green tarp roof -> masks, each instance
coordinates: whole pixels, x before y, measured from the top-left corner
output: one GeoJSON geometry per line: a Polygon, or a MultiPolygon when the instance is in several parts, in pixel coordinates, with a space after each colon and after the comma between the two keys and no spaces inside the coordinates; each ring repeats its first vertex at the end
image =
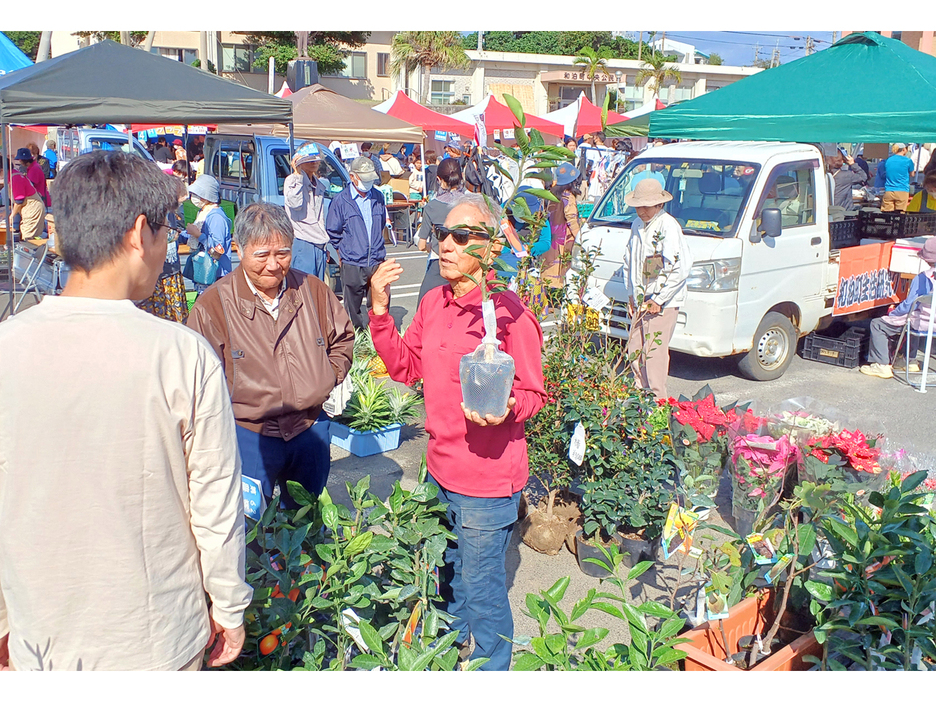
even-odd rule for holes
{"type": "Polygon", "coordinates": [[[110,41],[104,41],[70,53],[20,69],[0,78],[0,115],[6,123],[42,125],[117,123],[199,124],[225,122],[290,122],[293,109],[292,103],[169,59],[110,41]]]}
{"type": "Polygon", "coordinates": [[[607,137],[628,137],[633,136],[640,137],[644,137],[648,136],[649,127],[651,115],[656,114],[656,112],[649,112],[643,115],[614,124],[607,124],[604,130],[607,137]]]}
{"type": "Polygon", "coordinates": [[[918,143],[936,141],[936,57],[915,50],[899,41],[870,32],[847,36],[827,49],[778,67],[755,74],[718,90],[651,114],[649,134],[653,137],[711,140],[738,140],[811,142],[918,143]]]}

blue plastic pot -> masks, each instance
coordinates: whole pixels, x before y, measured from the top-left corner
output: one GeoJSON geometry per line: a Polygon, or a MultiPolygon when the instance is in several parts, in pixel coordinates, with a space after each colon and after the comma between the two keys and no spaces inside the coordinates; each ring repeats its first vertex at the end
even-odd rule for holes
{"type": "Polygon", "coordinates": [[[329,430],[332,444],[340,447],[359,457],[364,457],[394,450],[399,448],[401,424],[394,424],[380,430],[365,432],[361,432],[332,420],[329,430]]]}

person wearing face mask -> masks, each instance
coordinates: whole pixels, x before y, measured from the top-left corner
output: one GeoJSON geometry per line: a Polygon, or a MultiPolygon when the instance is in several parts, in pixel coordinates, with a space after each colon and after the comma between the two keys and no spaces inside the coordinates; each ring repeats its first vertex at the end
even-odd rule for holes
{"type": "MultiPolygon", "coordinates": [[[[13,204],[11,218],[20,215],[20,223],[19,228],[21,239],[33,239],[41,233],[46,212],[46,206],[43,196],[31,179],[29,171],[34,162],[28,148],[19,148],[16,153],[10,188],[13,204]]],[[[39,176],[43,177],[40,170],[39,176]]],[[[42,183],[46,184],[43,178],[42,183]]]]}
{"type": "Polygon", "coordinates": [[[355,328],[367,328],[368,318],[360,312],[362,303],[366,294],[369,308],[373,305],[368,292],[371,277],[379,264],[387,258],[383,232],[388,222],[386,205],[382,194],[372,188],[379,178],[372,161],[366,155],[353,159],[350,170],[351,184],[333,198],[327,212],[325,227],[332,245],[337,249],[339,256],[344,306],[355,328]]]}
{"type": "Polygon", "coordinates": [[[907,208],[907,213],[932,213],[936,212],[936,173],[932,173],[925,176],[922,185],[922,189],[913,196],[907,208]]]}
{"type": "MultiPolygon", "coordinates": [[[[194,223],[186,227],[193,253],[199,248],[204,250],[218,262],[218,279],[231,272],[232,268],[231,254],[232,238],[232,225],[227,216],[219,206],[220,198],[220,189],[218,181],[210,175],[202,175],[188,189],[191,202],[199,211],[194,223]]],[[[194,287],[197,294],[202,292],[209,286],[195,283],[194,287]]]]}

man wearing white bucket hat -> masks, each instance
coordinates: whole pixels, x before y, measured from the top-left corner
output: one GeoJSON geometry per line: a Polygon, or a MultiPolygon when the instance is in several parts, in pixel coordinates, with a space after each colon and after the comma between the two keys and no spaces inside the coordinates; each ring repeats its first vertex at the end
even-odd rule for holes
{"type": "Polygon", "coordinates": [[[317,277],[324,281],[327,261],[326,246],[330,239],[325,227],[327,208],[327,186],[318,176],[319,164],[324,158],[315,142],[307,142],[300,146],[292,160],[293,172],[284,179],[284,202],[286,212],[293,226],[294,236],[292,247],[292,268],[317,277]]]}
{"type": "Polygon", "coordinates": [[[686,300],[686,283],[692,264],[692,258],[681,226],[676,219],[663,210],[664,204],[673,198],[654,177],[639,181],[634,189],[624,197],[625,205],[635,208],[637,216],[634,220],[623,267],[623,277],[628,286],[630,315],[633,321],[627,346],[628,353],[642,352],[632,365],[638,383],[645,388],[651,389],[657,398],[665,398],[669,363],[668,347],[674,331],[679,308],[686,300]]]}

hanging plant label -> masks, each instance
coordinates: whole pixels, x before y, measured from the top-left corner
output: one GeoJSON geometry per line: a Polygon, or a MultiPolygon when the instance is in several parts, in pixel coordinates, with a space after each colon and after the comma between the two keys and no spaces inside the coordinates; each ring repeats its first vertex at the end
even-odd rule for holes
{"type": "Polygon", "coordinates": [[[582,298],[583,302],[590,308],[599,311],[605,308],[610,302],[610,298],[599,289],[595,287],[591,287],[585,292],[582,298]]]}
{"type": "Polygon", "coordinates": [[[586,434],[585,429],[580,421],[576,425],[571,438],[569,450],[569,459],[577,465],[581,466],[583,461],[586,448],[586,434]]]}

